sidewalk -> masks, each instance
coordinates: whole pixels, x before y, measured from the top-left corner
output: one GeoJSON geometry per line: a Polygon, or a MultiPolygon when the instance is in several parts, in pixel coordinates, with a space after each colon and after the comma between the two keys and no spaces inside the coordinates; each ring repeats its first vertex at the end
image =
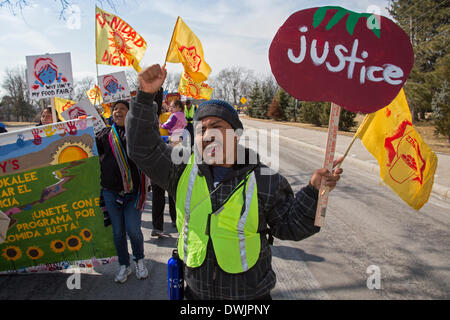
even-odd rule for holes
{"type": "MultiPolygon", "coordinates": [[[[272,129],[278,129],[280,138],[306,148],[312,149],[318,152],[325,153],[327,137],[327,132],[303,128],[291,125],[273,121],[260,121],[246,117],[241,119],[245,129],[252,129],[259,128],[272,129]]],[[[355,166],[370,173],[375,174],[379,176],[379,166],[376,160],[366,149],[359,138],[354,143],[344,163],[348,165],[350,163],[355,166]]],[[[445,199],[450,199],[450,154],[435,152],[438,159],[438,163],[435,175],[434,183],[432,192],[437,194],[445,199]]],[[[336,153],[335,158],[342,156],[345,152],[353,137],[339,134],[336,143],[336,153]]]]}

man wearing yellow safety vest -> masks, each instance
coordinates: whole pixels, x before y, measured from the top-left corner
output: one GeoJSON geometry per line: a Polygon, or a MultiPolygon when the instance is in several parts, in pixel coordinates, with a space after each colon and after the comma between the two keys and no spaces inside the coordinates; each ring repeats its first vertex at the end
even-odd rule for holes
{"type": "Polygon", "coordinates": [[[132,100],[126,123],[128,154],[151,180],[167,190],[176,200],[178,238],[178,252],[185,265],[186,297],[190,299],[271,299],[270,292],[275,286],[276,277],[271,265],[270,235],[285,240],[302,240],[318,232],[321,228],[313,226],[320,184],[323,178],[328,186],[333,190],[343,170],[339,168],[332,173],[323,168],[315,171],[308,185],[304,187],[295,195],[286,179],[275,171],[268,174],[268,167],[262,164],[254,151],[238,144],[238,133],[243,129],[237,113],[231,105],[222,100],[208,100],[199,106],[194,118],[195,142],[194,153],[182,156],[185,161],[179,161],[180,149],[175,150],[163,142],[158,132],[157,108],[153,101],[154,94],[163,85],[167,71],[159,65],[152,65],[138,75],[139,89],[136,99],[132,100]]]}

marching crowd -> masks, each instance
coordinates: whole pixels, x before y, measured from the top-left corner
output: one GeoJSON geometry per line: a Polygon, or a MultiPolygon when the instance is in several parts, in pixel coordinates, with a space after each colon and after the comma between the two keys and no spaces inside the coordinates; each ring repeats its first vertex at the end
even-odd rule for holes
{"type": "MultiPolygon", "coordinates": [[[[138,74],[139,89],[136,97],[130,101],[120,100],[113,104],[111,125],[96,134],[96,139],[101,171],[101,184],[100,205],[104,213],[104,226],[112,225],[113,237],[119,264],[119,269],[113,280],[118,283],[124,283],[132,272],[127,242],[129,236],[137,279],[146,279],[149,275],[144,258],[144,242],[141,226],[142,213],[148,192],[152,191],[152,236],[159,237],[166,235],[163,222],[166,191],[168,195],[170,217],[179,234],[177,247],[179,255],[184,264],[185,294],[186,299],[271,299],[270,292],[275,287],[276,277],[271,265],[273,236],[283,240],[302,240],[318,232],[320,228],[314,225],[320,187],[323,182],[332,191],[340,177],[343,169],[339,168],[330,172],[324,168],[316,170],[307,184],[295,194],[286,178],[261,163],[256,152],[239,144],[243,126],[235,109],[225,101],[213,99],[205,101],[196,107],[189,101],[174,100],[168,105],[163,102],[163,86],[167,73],[164,67],[152,65],[138,74]],[[172,156],[181,153],[186,161],[176,161],[172,156]]],[[[40,125],[52,123],[51,109],[43,109],[40,125]]]]}

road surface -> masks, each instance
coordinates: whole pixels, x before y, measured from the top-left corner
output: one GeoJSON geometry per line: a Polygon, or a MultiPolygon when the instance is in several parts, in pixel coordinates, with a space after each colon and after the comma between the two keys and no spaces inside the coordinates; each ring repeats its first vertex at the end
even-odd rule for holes
{"type": "MultiPolygon", "coordinates": [[[[273,299],[450,299],[450,203],[433,194],[427,204],[418,212],[408,206],[387,187],[381,184],[379,177],[344,162],[342,179],[330,196],[325,225],[319,233],[301,242],[275,240],[273,248],[273,267],[277,275],[277,284],[272,293],[273,299]],[[368,283],[376,286],[375,276],[379,275],[381,289],[368,289],[368,283]]],[[[151,237],[151,202],[148,202],[143,217],[146,263],[149,269],[149,279],[137,280],[134,273],[126,283],[119,285],[112,281],[117,268],[116,264],[102,266],[90,271],[83,270],[81,274],[81,289],[68,290],[66,283],[69,274],[43,274],[0,276],[0,299],[167,299],[166,264],[176,243],[176,230],[171,226],[166,205],[165,230],[169,232],[169,237],[161,239],[151,237]]],[[[290,182],[295,193],[308,182],[314,170],[322,166],[323,155],[315,149],[306,148],[301,142],[302,130],[294,127],[244,119],[244,126],[250,128],[279,129],[279,163],[275,166],[290,182]]],[[[267,143],[270,151],[270,138],[267,143]]]]}

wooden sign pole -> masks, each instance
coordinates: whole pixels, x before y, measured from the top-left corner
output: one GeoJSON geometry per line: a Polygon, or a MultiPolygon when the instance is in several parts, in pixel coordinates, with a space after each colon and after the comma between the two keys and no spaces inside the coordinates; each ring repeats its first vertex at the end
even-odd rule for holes
{"type": "Polygon", "coordinates": [[[55,97],[51,97],[53,98],[50,98],[51,102],[51,107],[53,123],[56,123],[58,121],[56,113],[55,104],[55,97]]]}
{"type": "MultiPolygon", "coordinates": [[[[331,173],[333,168],[333,163],[336,146],[336,140],[339,123],[339,120],[341,108],[336,103],[331,103],[330,117],[329,120],[328,135],[324,163],[323,167],[328,169],[331,173]]],[[[315,220],[314,225],[317,226],[322,227],[324,224],[328,199],[328,190],[325,186],[323,180],[319,192],[319,196],[315,220]]]]}

